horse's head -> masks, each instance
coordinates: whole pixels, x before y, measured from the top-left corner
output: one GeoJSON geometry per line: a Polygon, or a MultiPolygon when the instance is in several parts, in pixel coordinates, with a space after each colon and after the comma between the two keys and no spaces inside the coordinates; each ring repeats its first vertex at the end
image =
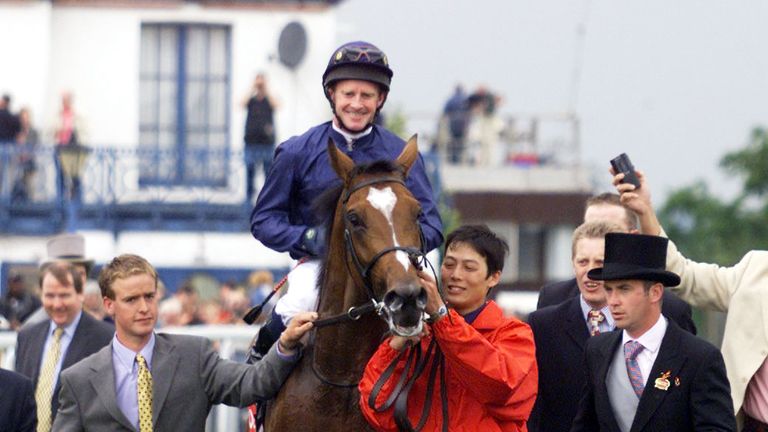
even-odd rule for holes
{"type": "Polygon", "coordinates": [[[409,141],[396,161],[381,161],[358,166],[329,140],[328,149],[332,166],[343,182],[343,189],[334,221],[334,233],[341,229],[344,235],[347,265],[359,285],[365,286],[371,299],[378,303],[379,314],[388,322],[391,331],[404,336],[412,336],[421,332],[423,324],[422,318],[427,299],[426,293],[419,282],[416,265],[424,254],[422,250],[423,244],[418,220],[421,210],[420,204],[405,186],[405,177],[419,155],[415,135],[409,141]]]}

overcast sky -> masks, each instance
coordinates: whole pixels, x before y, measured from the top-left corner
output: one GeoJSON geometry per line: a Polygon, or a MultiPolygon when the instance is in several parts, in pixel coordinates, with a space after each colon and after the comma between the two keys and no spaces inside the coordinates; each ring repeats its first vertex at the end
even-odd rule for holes
{"type": "Polygon", "coordinates": [[[483,83],[503,96],[502,113],[554,113],[575,112],[581,120],[581,161],[598,172],[599,188],[608,189],[610,179],[606,173],[609,159],[622,152],[628,152],[637,168],[647,171],[657,203],[671,190],[705,178],[713,191],[728,199],[737,188],[737,181],[726,181],[717,164],[724,153],[744,146],[752,126],[768,124],[768,25],[768,1],[677,0],[613,1],[605,0],[496,0],[488,1],[428,0],[346,0],[338,7],[338,42],[361,39],[373,42],[386,52],[396,73],[388,103],[408,113],[438,112],[457,81],[471,89],[483,83]]]}

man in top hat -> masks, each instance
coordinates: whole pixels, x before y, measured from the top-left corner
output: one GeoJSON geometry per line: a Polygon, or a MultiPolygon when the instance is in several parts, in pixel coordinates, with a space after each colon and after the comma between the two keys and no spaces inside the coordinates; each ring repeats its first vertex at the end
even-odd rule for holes
{"type": "Polygon", "coordinates": [[[38,422],[37,431],[50,431],[58,407],[59,377],[61,371],[94,353],[109,343],[114,333],[114,327],[83,312],[83,289],[86,278],[84,270],[89,269],[90,263],[74,253],[82,253],[84,243],[81,236],[79,242],[72,234],[51,239],[48,244],[49,258],[57,258],[42,264],[40,275],[41,301],[47,319],[38,323],[22,327],[17,339],[15,370],[31,379],[35,386],[35,399],[37,404],[38,422]],[[77,240],[66,242],[67,238],[77,240]]]}
{"type": "MultiPolygon", "coordinates": [[[[83,287],[91,270],[95,261],[85,258],[85,239],[81,234],[73,233],[66,233],[50,238],[47,242],[47,257],[40,265],[41,270],[47,264],[58,260],[69,262],[75,265],[82,275],[83,287]]],[[[48,320],[49,317],[44,308],[41,307],[27,317],[21,328],[24,329],[36,324],[48,320]]]]}
{"type": "Polygon", "coordinates": [[[578,413],[571,428],[571,432],[588,431],[634,432],[649,431],[736,431],[729,385],[722,356],[717,348],[681,329],[661,314],[661,303],[664,286],[677,286],[680,282],[679,275],[664,270],[668,240],[661,237],[634,234],[610,233],[605,236],[604,266],[588,272],[589,279],[604,281],[609,307],[619,331],[604,333],[589,339],[586,346],[587,384],[583,392],[578,413]]]}

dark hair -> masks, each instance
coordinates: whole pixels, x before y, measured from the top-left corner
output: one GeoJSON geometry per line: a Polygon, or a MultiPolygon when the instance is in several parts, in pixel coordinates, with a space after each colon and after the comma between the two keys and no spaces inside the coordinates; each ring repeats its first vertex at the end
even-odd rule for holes
{"type": "Polygon", "coordinates": [[[119,279],[124,279],[135,275],[146,274],[152,277],[155,281],[155,287],[157,287],[157,273],[153,266],[145,259],[139,256],[130,254],[123,254],[115,258],[102,269],[98,280],[102,296],[115,300],[115,294],[112,288],[115,281],[119,279]]]}
{"type": "Polygon", "coordinates": [[[479,254],[485,258],[488,270],[486,277],[490,277],[494,273],[503,271],[504,261],[509,249],[506,241],[494,233],[485,225],[464,225],[451,232],[447,237],[445,244],[446,251],[451,248],[453,244],[462,244],[470,246],[479,254]]]}
{"type": "Polygon", "coordinates": [[[46,275],[50,274],[61,284],[65,286],[73,286],[77,294],[82,294],[83,290],[83,275],[80,269],[71,262],[61,260],[48,263],[41,268],[39,282],[41,289],[46,275]],[[69,279],[71,276],[72,282],[70,283],[69,279]]]}

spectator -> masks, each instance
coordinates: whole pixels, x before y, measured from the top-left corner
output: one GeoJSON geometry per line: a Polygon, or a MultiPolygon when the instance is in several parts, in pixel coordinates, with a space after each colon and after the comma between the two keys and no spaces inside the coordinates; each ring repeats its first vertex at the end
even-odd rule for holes
{"type": "MultiPolygon", "coordinates": [[[[75,148],[82,145],[84,136],[84,128],[82,118],[76,114],[73,105],[73,95],[69,92],[63,92],[61,99],[61,109],[58,116],[54,138],[56,149],[55,161],[57,173],[57,191],[60,202],[64,200],[65,194],[65,174],[62,167],[60,158],[62,150],[68,148],[75,148]]],[[[69,192],[69,197],[74,200],[79,199],[80,189],[80,178],[73,175],[70,179],[69,192]]]]}
{"type": "MultiPolygon", "coordinates": [[[[270,294],[273,290],[274,286],[274,281],[272,273],[266,270],[252,272],[248,278],[248,294],[252,305],[260,305],[270,294]]],[[[266,317],[270,316],[272,310],[278,299],[278,295],[276,294],[265,304],[257,322],[262,323],[266,317]]]]}
{"type": "Polygon", "coordinates": [[[20,125],[19,118],[11,112],[11,96],[4,93],[0,99],[0,145],[7,144],[14,142],[20,129],[20,125]]]}
{"type": "Polygon", "coordinates": [[[504,127],[503,122],[496,112],[501,99],[492,93],[484,86],[479,86],[477,90],[469,96],[468,101],[471,114],[471,118],[467,133],[468,147],[466,154],[466,161],[474,165],[483,166],[496,165],[500,161],[498,143],[502,131],[504,127]]]}
{"type": "Polygon", "coordinates": [[[469,119],[469,100],[462,86],[458,84],[455,89],[453,94],[445,104],[441,121],[441,129],[445,130],[446,140],[446,156],[449,163],[455,164],[462,162],[464,151],[464,147],[469,119]]]}
{"type": "Polygon", "coordinates": [[[158,327],[179,326],[183,326],[187,324],[184,320],[182,305],[178,298],[172,297],[160,302],[158,308],[158,327]]]}
{"type": "Polygon", "coordinates": [[[32,125],[30,112],[28,108],[22,108],[19,114],[20,126],[20,130],[16,138],[16,142],[19,149],[18,162],[17,168],[18,172],[13,187],[12,196],[12,200],[25,202],[33,199],[33,178],[36,171],[35,150],[39,142],[39,138],[37,130],[32,125]]]}
{"type": "Polygon", "coordinates": [[[2,190],[3,180],[10,165],[8,158],[11,155],[5,152],[10,150],[9,146],[14,142],[20,128],[17,116],[13,115],[10,110],[11,98],[9,94],[4,94],[0,100],[0,191],[2,190]]]}
{"type": "Polygon", "coordinates": [[[678,274],[664,270],[668,240],[662,237],[622,233],[610,233],[605,236],[604,264],[587,272],[590,280],[603,281],[609,307],[619,331],[603,333],[588,339],[585,350],[586,380],[578,412],[571,427],[570,432],[645,431],[661,431],[680,432],[707,431],[734,432],[736,427],[725,364],[721,352],[709,343],[681,329],[660,312],[665,286],[673,287],[681,283],[678,274]]]}
{"type": "Polygon", "coordinates": [[[3,309],[12,329],[17,330],[25,320],[41,306],[40,300],[29,292],[25,285],[23,276],[19,273],[13,270],[9,272],[8,280],[8,291],[2,300],[2,309],[3,309]]]}
{"type": "Polygon", "coordinates": [[[250,204],[255,192],[255,188],[253,183],[256,170],[256,161],[260,158],[264,158],[262,162],[263,174],[266,178],[271,164],[272,152],[275,141],[274,111],[278,108],[273,96],[268,92],[266,77],[262,72],[255,77],[251,91],[243,102],[243,107],[247,109],[247,115],[244,140],[245,144],[246,179],[246,202],[250,204]]]}
{"type": "Polygon", "coordinates": [[[113,321],[111,317],[106,314],[103,307],[103,303],[100,290],[97,282],[93,280],[89,280],[85,281],[84,294],[83,310],[91,315],[95,319],[112,323],[113,321]]]}

